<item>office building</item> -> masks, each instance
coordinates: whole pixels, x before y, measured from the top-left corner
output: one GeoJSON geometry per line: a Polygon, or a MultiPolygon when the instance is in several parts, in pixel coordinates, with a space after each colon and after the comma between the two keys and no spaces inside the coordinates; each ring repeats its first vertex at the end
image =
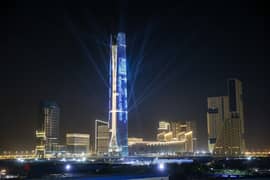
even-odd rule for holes
{"type": "MultiPolygon", "coordinates": [[[[160,142],[174,142],[177,144],[176,142],[179,142],[184,143],[185,151],[186,152],[194,152],[194,143],[196,143],[196,139],[194,136],[194,132],[193,128],[196,126],[190,121],[188,121],[184,123],[179,122],[175,122],[171,121],[171,122],[164,121],[160,121],[159,124],[159,126],[157,130],[158,131],[157,136],[157,141],[160,142]]],[[[161,143],[162,147],[167,147],[162,145],[169,145],[165,143],[161,143]]]]}
{"type": "Polygon", "coordinates": [[[228,82],[228,96],[213,97],[209,97],[208,100],[207,124],[208,128],[208,146],[209,150],[213,155],[224,156],[237,156],[243,153],[245,148],[244,137],[244,122],[243,111],[242,88],[241,81],[234,79],[230,79],[228,82]]]}
{"type": "Polygon", "coordinates": [[[237,154],[244,153],[245,149],[244,130],[244,118],[243,105],[242,84],[240,80],[236,79],[229,79],[228,82],[229,103],[229,107],[231,124],[231,131],[230,135],[232,136],[231,141],[232,150],[231,154],[237,154]]]}
{"type": "Polygon", "coordinates": [[[179,136],[181,132],[182,132],[186,130],[183,130],[183,124],[178,122],[170,122],[170,129],[172,133],[173,139],[179,139],[177,137],[179,136]]]}
{"type": "Polygon", "coordinates": [[[130,155],[174,155],[178,153],[182,153],[186,152],[186,145],[185,140],[181,141],[170,141],[166,142],[154,141],[143,141],[143,139],[141,138],[130,138],[129,141],[129,149],[130,155]]]}
{"type": "Polygon", "coordinates": [[[44,158],[46,153],[45,152],[45,146],[46,138],[44,130],[37,130],[36,133],[36,141],[35,154],[37,158],[44,158]]]}
{"type": "Polygon", "coordinates": [[[90,136],[89,134],[73,133],[67,133],[66,136],[66,147],[68,152],[75,155],[78,154],[88,154],[89,152],[90,140],[90,136]]]}
{"type": "Polygon", "coordinates": [[[185,152],[189,152],[190,153],[194,152],[193,137],[193,131],[189,131],[184,134],[185,138],[185,152]]]}
{"type": "Polygon", "coordinates": [[[128,144],[129,146],[137,143],[142,143],[143,142],[143,138],[131,137],[129,137],[128,140],[128,144]]]}
{"type": "Polygon", "coordinates": [[[128,116],[127,93],[127,70],[126,63],[127,65],[126,58],[126,37],[124,33],[119,33],[111,36],[110,48],[110,65],[109,88],[109,123],[110,135],[109,150],[109,154],[113,156],[128,156],[128,116]]]}
{"type": "Polygon", "coordinates": [[[60,109],[58,105],[54,102],[50,101],[43,101],[41,104],[41,110],[39,123],[39,127],[36,133],[36,136],[38,140],[38,142],[37,146],[41,146],[43,140],[44,142],[45,149],[45,153],[48,154],[55,152],[55,148],[59,142],[59,121],[60,109]]]}
{"type": "Polygon", "coordinates": [[[192,146],[193,152],[197,151],[197,144],[198,140],[197,131],[197,125],[195,121],[187,121],[186,123],[188,128],[187,131],[187,132],[192,131],[192,146]]]}
{"type": "Polygon", "coordinates": [[[224,127],[226,120],[227,122],[229,118],[228,103],[228,96],[221,96],[219,97],[209,97],[208,100],[208,110],[207,114],[208,134],[208,144],[209,152],[213,153],[216,146],[217,141],[219,141],[219,144],[223,144],[224,140],[224,133],[225,135],[224,127]]]}
{"type": "Polygon", "coordinates": [[[108,154],[109,142],[109,133],[108,122],[103,121],[99,120],[96,120],[95,123],[95,151],[97,155],[106,155],[108,154]]]}
{"type": "Polygon", "coordinates": [[[159,124],[158,130],[159,134],[161,132],[169,132],[171,130],[170,125],[170,123],[165,121],[160,121],[159,124]]]}
{"type": "Polygon", "coordinates": [[[159,124],[157,136],[157,141],[171,141],[173,137],[173,135],[171,131],[170,124],[169,122],[164,121],[160,121],[159,124]]]}

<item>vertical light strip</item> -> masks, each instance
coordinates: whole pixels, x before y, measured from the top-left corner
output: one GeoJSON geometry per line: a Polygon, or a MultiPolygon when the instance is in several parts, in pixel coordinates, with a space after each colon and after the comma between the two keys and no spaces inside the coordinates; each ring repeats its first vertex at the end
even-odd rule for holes
{"type": "Polygon", "coordinates": [[[116,106],[117,85],[117,55],[117,46],[113,45],[112,48],[112,75],[113,73],[112,81],[113,79],[112,88],[112,137],[113,135],[115,139],[116,137],[116,106]]]}

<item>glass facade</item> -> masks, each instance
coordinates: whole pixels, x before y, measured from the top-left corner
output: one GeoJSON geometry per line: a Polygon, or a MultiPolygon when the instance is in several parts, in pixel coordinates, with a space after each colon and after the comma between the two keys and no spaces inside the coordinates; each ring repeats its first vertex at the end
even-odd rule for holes
{"type": "Polygon", "coordinates": [[[116,119],[116,138],[117,144],[120,150],[120,156],[128,156],[128,116],[127,93],[127,68],[126,63],[127,65],[126,58],[126,39],[124,33],[119,33],[116,35],[111,36],[111,46],[110,69],[110,75],[109,79],[110,83],[109,94],[109,128],[111,129],[113,128],[112,121],[113,112],[116,119]],[[116,87],[114,92],[113,87],[113,83],[116,87]],[[115,92],[115,101],[112,97],[115,92]],[[115,59],[113,63],[113,58],[115,59]],[[115,104],[113,108],[113,103],[115,104]],[[111,57],[114,55],[115,57],[111,57]]]}

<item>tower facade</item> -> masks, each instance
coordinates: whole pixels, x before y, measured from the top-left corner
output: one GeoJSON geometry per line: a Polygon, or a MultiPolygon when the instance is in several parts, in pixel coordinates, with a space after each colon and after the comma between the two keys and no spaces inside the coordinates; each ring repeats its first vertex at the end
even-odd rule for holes
{"type": "Polygon", "coordinates": [[[42,101],[41,114],[43,123],[42,128],[44,130],[45,136],[45,149],[46,153],[51,153],[55,150],[57,143],[58,145],[59,137],[59,123],[60,109],[58,105],[54,102],[50,101],[44,101],[43,103],[42,101]]]}
{"type": "Polygon", "coordinates": [[[237,79],[229,79],[228,82],[229,103],[229,107],[231,124],[231,130],[230,134],[232,138],[231,140],[234,153],[238,153],[236,154],[243,153],[245,150],[244,131],[244,119],[243,104],[242,85],[241,81],[237,79]]]}
{"type": "Polygon", "coordinates": [[[225,126],[229,120],[229,112],[228,108],[229,104],[229,100],[228,96],[221,96],[217,97],[208,97],[208,106],[207,117],[208,137],[208,147],[210,152],[213,153],[217,151],[217,149],[221,149],[221,147],[223,152],[223,147],[227,145],[225,145],[225,139],[223,138],[226,138],[225,131],[225,126]]]}
{"type": "Polygon", "coordinates": [[[241,81],[237,79],[228,79],[228,96],[213,97],[209,97],[208,100],[207,124],[208,126],[208,143],[209,151],[215,155],[228,156],[237,156],[245,152],[244,129],[244,116],[243,109],[242,86],[241,81]]]}
{"type": "Polygon", "coordinates": [[[127,94],[127,68],[126,63],[127,65],[126,54],[126,38],[124,33],[119,33],[111,36],[110,43],[110,66],[109,89],[109,123],[110,135],[109,150],[109,154],[113,155],[126,156],[128,155],[128,117],[127,94]]]}

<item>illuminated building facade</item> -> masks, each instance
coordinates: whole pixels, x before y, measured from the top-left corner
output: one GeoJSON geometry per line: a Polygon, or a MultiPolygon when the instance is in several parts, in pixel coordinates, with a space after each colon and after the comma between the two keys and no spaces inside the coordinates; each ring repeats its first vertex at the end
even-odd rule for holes
{"type": "Polygon", "coordinates": [[[195,121],[186,121],[187,128],[187,132],[192,131],[192,150],[193,152],[197,151],[197,143],[198,139],[197,132],[197,125],[195,121]]]}
{"type": "Polygon", "coordinates": [[[42,130],[37,130],[36,133],[36,141],[35,154],[37,158],[44,158],[45,156],[45,145],[46,139],[45,132],[42,130]]]}
{"type": "Polygon", "coordinates": [[[226,156],[237,156],[244,153],[245,149],[244,134],[244,122],[243,111],[242,88],[241,81],[234,79],[228,79],[228,92],[229,96],[213,97],[209,97],[208,100],[207,124],[208,128],[208,145],[209,151],[215,155],[226,156]]]}
{"type": "Polygon", "coordinates": [[[185,138],[185,152],[194,152],[193,136],[193,131],[188,131],[184,134],[185,138]]]}
{"type": "Polygon", "coordinates": [[[158,132],[169,132],[171,128],[170,127],[170,123],[165,121],[160,121],[159,123],[158,132]]]}
{"type": "Polygon", "coordinates": [[[172,134],[172,135],[176,140],[177,138],[178,137],[180,132],[186,131],[186,125],[181,124],[183,123],[175,122],[171,122],[170,125],[171,129],[170,127],[172,134]]]}
{"type": "Polygon", "coordinates": [[[128,144],[129,146],[133,144],[140,143],[144,142],[143,141],[143,138],[131,137],[129,137],[128,140],[128,144]]]}
{"type": "Polygon", "coordinates": [[[237,154],[244,153],[245,149],[244,130],[244,118],[243,105],[242,84],[240,80],[236,79],[229,79],[228,82],[229,103],[230,118],[231,122],[231,128],[230,126],[231,131],[230,134],[231,138],[232,154],[237,154]]]}
{"type": "Polygon", "coordinates": [[[59,141],[59,121],[60,109],[58,105],[54,102],[50,101],[44,101],[43,103],[42,101],[41,114],[41,124],[39,129],[40,133],[44,131],[45,135],[45,148],[46,154],[52,153],[55,151],[55,147],[56,147],[59,141]]]}
{"type": "Polygon", "coordinates": [[[110,62],[109,93],[109,123],[110,135],[109,150],[109,154],[111,155],[128,156],[128,117],[127,94],[127,70],[126,63],[127,65],[126,54],[126,38],[124,33],[119,33],[111,36],[110,53],[110,62]]]}
{"type": "Polygon", "coordinates": [[[85,153],[85,154],[89,153],[90,140],[90,136],[89,134],[73,133],[69,133],[67,134],[66,135],[66,146],[69,153],[74,154],[78,154],[85,153]]]}
{"type": "Polygon", "coordinates": [[[95,123],[95,151],[97,155],[106,155],[108,153],[109,143],[109,133],[108,122],[102,121],[100,120],[96,120],[95,123]]]}
{"type": "Polygon", "coordinates": [[[170,155],[174,154],[187,152],[186,149],[186,145],[185,141],[170,141],[166,142],[152,141],[140,141],[136,142],[129,142],[129,147],[130,155],[152,155],[150,154],[157,155],[170,155]]]}
{"type": "Polygon", "coordinates": [[[184,149],[185,152],[193,152],[194,150],[194,144],[196,143],[196,139],[194,136],[195,133],[194,132],[193,128],[194,126],[192,122],[190,121],[185,122],[187,123],[173,122],[174,121],[168,122],[164,121],[160,121],[159,124],[157,136],[157,140],[162,147],[165,147],[172,144],[165,143],[162,144],[161,142],[174,142],[173,145],[177,144],[176,142],[180,142],[184,145],[185,148],[184,149]],[[165,146],[162,145],[167,145],[165,146]]]}
{"type": "Polygon", "coordinates": [[[213,153],[215,147],[217,150],[216,145],[219,140],[219,146],[224,146],[220,144],[225,144],[225,138],[224,140],[225,134],[225,128],[224,126],[226,125],[229,118],[229,111],[228,106],[229,100],[228,96],[222,96],[218,97],[208,97],[208,108],[207,117],[208,137],[208,146],[209,152],[213,153]]]}
{"type": "Polygon", "coordinates": [[[173,137],[173,133],[171,132],[170,123],[165,121],[160,121],[159,124],[157,137],[157,141],[171,141],[173,137]]]}

